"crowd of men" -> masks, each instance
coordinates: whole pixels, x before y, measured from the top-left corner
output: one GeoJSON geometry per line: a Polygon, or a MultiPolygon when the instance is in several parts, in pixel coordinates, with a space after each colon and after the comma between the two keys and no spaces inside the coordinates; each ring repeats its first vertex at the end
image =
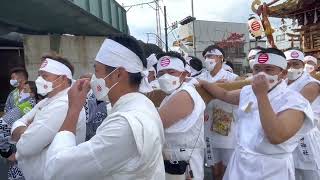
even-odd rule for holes
{"type": "Polygon", "coordinates": [[[133,180],[145,180],[204,179],[204,167],[211,167],[214,180],[320,180],[320,133],[318,128],[320,113],[320,82],[314,78],[317,67],[317,59],[311,56],[305,56],[300,49],[293,49],[283,52],[274,48],[255,48],[248,52],[248,61],[253,74],[242,82],[250,81],[250,85],[228,91],[217,84],[240,81],[244,78],[233,73],[232,64],[226,64],[224,51],[219,46],[211,45],[202,52],[203,60],[193,56],[182,55],[176,52],[163,52],[158,49],[151,50],[143,46],[134,37],[127,35],[110,35],[105,39],[96,56],[94,64],[95,72],[83,75],[77,80],[73,80],[74,66],[64,57],[47,55],[40,58],[41,64],[36,81],[28,81],[28,72],[23,68],[12,68],[10,84],[15,88],[7,98],[4,114],[0,119],[0,154],[10,165],[7,179],[14,180],[133,180]],[[148,98],[150,94],[157,92],[162,90],[166,95],[158,107],[148,98]],[[207,104],[196,88],[203,88],[214,98],[207,104]]]}

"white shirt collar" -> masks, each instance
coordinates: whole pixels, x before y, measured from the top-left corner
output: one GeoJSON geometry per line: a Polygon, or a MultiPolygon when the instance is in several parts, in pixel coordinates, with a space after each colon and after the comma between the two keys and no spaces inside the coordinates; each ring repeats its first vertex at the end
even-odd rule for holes
{"type": "Polygon", "coordinates": [[[133,93],[128,93],[120,97],[118,100],[113,106],[110,112],[111,114],[120,110],[125,105],[129,102],[138,97],[139,96],[144,96],[141,93],[137,92],[131,92],[133,93]]]}
{"type": "Polygon", "coordinates": [[[69,91],[70,87],[67,88],[59,92],[55,95],[53,97],[47,98],[45,99],[47,99],[47,103],[45,104],[49,104],[48,103],[53,101],[54,100],[59,98],[65,95],[67,95],[68,91],[69,91]]]}

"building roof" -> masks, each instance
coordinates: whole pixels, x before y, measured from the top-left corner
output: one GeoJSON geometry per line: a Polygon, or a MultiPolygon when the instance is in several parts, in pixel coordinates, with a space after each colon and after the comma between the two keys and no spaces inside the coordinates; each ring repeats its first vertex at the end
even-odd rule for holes
{"type": "Polygon", "coordinates": [[[315,8],[320,8],[320,1],[318,0],[286,0],[286,1],[280,4],[273,6],[269,8],[269,14],[271,17],[286,18],[294,18],[296,14],[303,13],[310,10],[315,10],[315,8]]]}
{"type": "Polygon", "coordinates": [[[2,0],[0,8],[0,35],[10,32],[17,32],[25,34],[38,34],[42,35],[49,34],[66,34],[81,35],[104,36],[111,33],[128,33],[128,29],[126,19],[126,11],[117,3],[113,0],[96,1],[80,0],[20,0],[2,0]]]}

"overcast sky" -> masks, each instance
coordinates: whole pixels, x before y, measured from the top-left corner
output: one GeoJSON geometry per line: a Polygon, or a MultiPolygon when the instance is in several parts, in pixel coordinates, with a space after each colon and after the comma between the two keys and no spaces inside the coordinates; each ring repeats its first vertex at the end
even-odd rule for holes
{"type": "MultiPolygon", "coordinates": [[[[232,22],[241,22],[246,23],[249,16],[251,12],[251,0],[194,0],[194,9],[195,17],[199,20],[223,21],[232,22]]],[[[154,9],[147,5],[132,7],[127,13],[128,24],[131,34],[137,38],[142,40],[147,41],[147,37],[146,33],[151,32],[156,34],[156,15],[154,9]]],[[[175,21],[179,21],[188,16],[191,15],[191,0],[160,0],[161,4],[165,3],[167,7],[168,23],[171,25],[175,21]]],[[[115,0],[120,4],[125,6],[134,4],[147,2],[151,2],[153,0],[115,0]]],[[[177,38],[176,32],[168,34],[171,41],[174,39],[174,34],[177,38]]],[[[153,43],[155,42],[155,38],[150,36],[149,42],[153,43]]],[[[161,21],[162,29],[164,28],[164,22],[162,17],[161,21]]],[[[162,34],[164,34],[164,30],[162,30],[162,34]]],[[[154,7],[156,5],[150,4],[154,7]]],[[[161,12],[161,18],[163,15],[161,12]]]]}

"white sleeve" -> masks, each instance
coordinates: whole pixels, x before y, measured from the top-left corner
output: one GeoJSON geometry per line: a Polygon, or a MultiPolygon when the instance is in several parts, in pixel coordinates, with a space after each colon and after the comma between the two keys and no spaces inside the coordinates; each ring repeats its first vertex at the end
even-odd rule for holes
{"type": "Polygon", "coordinates": [[[30,111],[23,116],[15,122],[13,124],[11,130],[11,134],[13,133],[16,128],[23,126],[27,126],[28,122],[29,121],[34,118],[34,117],[36,113],[43,105],[47,100],[48,99],[45,99],[41,101],[34,106],[31,111],[30,111]]]}
{"type": "Polygon", "coordinates": [[[31,156],[39,153],[47,146],[51,143],[55,135],[59,130],[61,126],[65,119],[67,112],[68,108],[68,104],[63,101],[59,101],[52,104],[50,104],[47,108],[42,110],[37,116],[37,119],[31,123],[25,132],[21,136],[19,140],[16,145],[17,149],[16,158],[18,159],[22,157],[31,156]]]}
{"type": "Polygon", "coordinates": [[[55,137],[49,148],[47,153],[46,172],[46,180],[61,179],[77,180],[100,179],[118,172],[120,168],[126,165],[130,160],[138,155],[138,151],[135,142],[131,128],[127,120],[122,117],[115,117],[101,125],[96,135],[92,137],[89,141],[83,143],[76,146],[74,133],[66,131],[59,132],[55,137]]]}
{"type": "Polygon", "coordinates": [[[229,72],[228,71],[227,80],[230,82],[235,81],[239,76],[236,74],[229,72]]]}
{"type": "Polygon", "coordinates": [[[33,118],[33,116],[35,113],[37,109],[33,108],[33,109],[19,119],[13,123],[11,130],[11,134],[13,133],[16,128],[23,126],[27,126],[29,120],[33,118]]]}
{"type": "Polygon", "coordinates": [[[233,80],[236,80],[239,76],[236,74],[234,74],[233,80]]]}
{"type": "Polygon", "coordinates": [[[76,144],[79,144],[85,141],[86,137],[86,116],[84,108],[83,108],[79,115],[76,131],[76,144]]]}

